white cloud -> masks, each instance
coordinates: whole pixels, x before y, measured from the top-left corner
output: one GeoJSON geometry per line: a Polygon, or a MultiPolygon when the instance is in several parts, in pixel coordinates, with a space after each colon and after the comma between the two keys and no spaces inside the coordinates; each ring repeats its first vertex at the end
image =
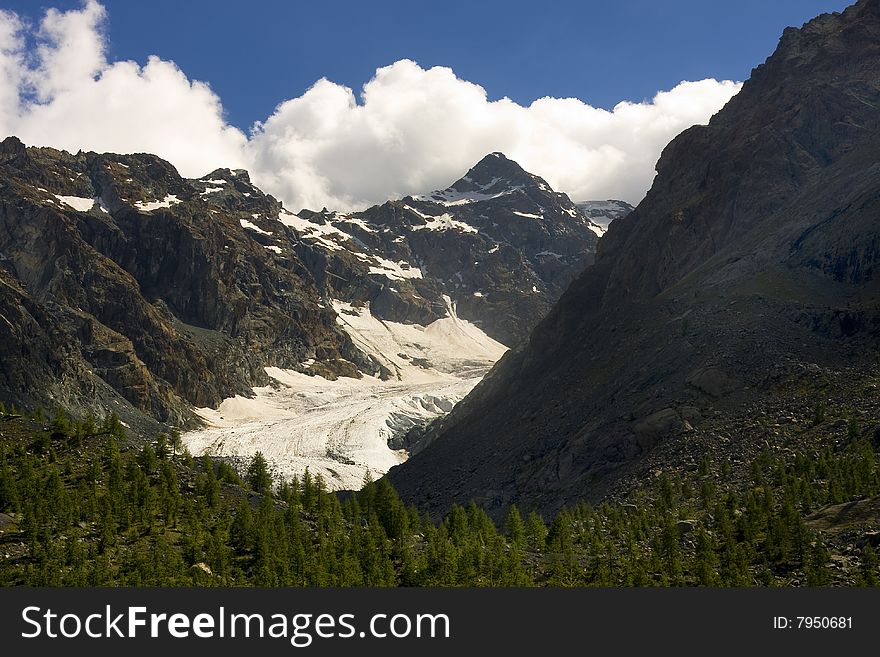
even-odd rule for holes
{"type": "Polygon", "coordinates": [[[644,103],[621,103],[610,111],[594,108],[577,99],[542,98],[525,107],[506,99],[490,102],[483,87],[457,78],[451,69],[439,66],[426,70],[406,59],[379,69],[357,98],[351,89],[322,79],[300,96],[281,103],[270,117],[255,125],[249,137],[225,122],[221,101],[205,82],[191,81],[175,64],[152,56],[144,66],[129,61],[107,62],[102,26],[106,11],[95,0],[88,0],[79,11],[49,11],[35,31],[36,49],[26,53],[23,37],[27,29],[13,13],[0,13],[0,132],[18,135],[25,143],[96,151],[153,152],[171,161],[186,176],[198,176],[220,166],[249,168],[254,182],[295,209],[303,207],[349,209],[412,193],[422,193],[448,185],[488,152],[501,151],[573,198],[619,198],[638,202],[651,183],[656,160],[663,146],[680,131],[696,123],[705,123],[740,87],[731,81],[684,82],[644,103]]]}
{"type": "Polygon", "coordinates": [[[106,16],[106,10],[95,1],[85,3],[81,11],[61,12],[55,9],[48,9],[36,33],[39,40],[37,47],[38,66],[31,72],[30,81],[40,101],[48,101],[66,92],[74,91],[97,76],[107,63],[104,57],[104,37],[98,28],[106,16]]]}
{"type": "Polygon", "coordinates": [[[156,153],[172,162],[184,175],[197,176],[219,166],[244,166],[247,140],[244,134],[224,121],[220,99],[202,82],[190,82],[174,63],[151,56],[144,67],[130,61],[108,63],[104,53],[105,40],[101,28],[105,15],[103,7],[93,0],[88,0],[80,10],[66,12],[48,11],[34,34],[38,46],[31,54],[23,50],[25,26],[9,13],[0,15],[0,68],[4,73],[0,88],[4,100],[0,102],[0,132],[14,134],[30,145],[49,145],[75,152],[79,150],[156,153]]]}
{"type": "Polygon", "coordinates": [[[13,116],[18,112],[18,104],[19,90],[22,83],[21,77],[23,68],[22,53],[23,43],[20,36],[22,26],[15,14],[0,9],[0,128],[5,129],[4,117],[13,116]]]}

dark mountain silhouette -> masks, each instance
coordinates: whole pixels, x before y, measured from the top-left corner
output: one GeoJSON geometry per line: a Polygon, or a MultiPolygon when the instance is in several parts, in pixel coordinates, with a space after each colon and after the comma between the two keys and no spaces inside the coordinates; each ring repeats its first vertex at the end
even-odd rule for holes
{"type": "Polygon", "coordinates": [[[388,475],[405,498],[436,512],[473,499],[497,513],[511,503],[547,511],[581,498],[601,499],[661,445],[686,444],[693,430],[766,398],[780,380],[807,367],[831,378],[847,365],[876,363],[880,299],[876,271],[880,250],[880,2],[864,0],[840,14],[822,15],[798,29],[786,29],[773,56],[756,68],[742,90],[707,125],[688,128],[662,151],[652,189],[631,215],[615,220],[599,244],[596,262],[575,281],[522,347],[510,352],[453,412],[430,428],[425,449],[388,475]]]}

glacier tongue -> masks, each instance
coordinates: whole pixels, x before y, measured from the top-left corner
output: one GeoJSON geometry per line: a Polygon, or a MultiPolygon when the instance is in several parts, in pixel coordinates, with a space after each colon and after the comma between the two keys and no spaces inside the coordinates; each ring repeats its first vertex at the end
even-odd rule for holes
{"type": "Polygon", "coordinates": [[[368,470],[375,478],[406,459],[406,452],[390,448],[389,442],[447,412],[470,391],[506,349],[474,325],[457,317],[454,304],[446,297],[447,316],[426,326],[380,321],[368,309],[334,301],[339,323],[361,350],[372,355],[395,375],[387,382],[374,377],[327,379],[290,370],[265,368],[273,383],[254,390],[254,399],[238,396],[223,401],[218,409],[196,409],[208,428],[184,434],[184,442],[192,453],[249,458],[259,450],[270,461],[277,476],[286,478],[303,473],[307,467],[313,475],[320,474],[330,489],[359,489],[368,470]]]}

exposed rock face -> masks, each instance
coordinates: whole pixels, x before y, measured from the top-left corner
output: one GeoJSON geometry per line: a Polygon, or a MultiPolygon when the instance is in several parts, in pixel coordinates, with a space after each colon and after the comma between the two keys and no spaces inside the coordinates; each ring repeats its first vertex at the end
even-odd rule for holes
{"type": "MultiPolygon", "coordinates": [[[[25,395],[27,391],[44,389],[48,395],[61,401],[74,392],[86,394],[91,393],[86,367],[77,348],[67,343],[66,337],[61,328],[46,308],[30,299],[20,282],[4,268],[0,268],[0,386],[4,390],[19,390],[25,395]]],[[[19,400],[30,401],[26,396],[21,396],[19,400]]]]}
{"type": "MultiPolygon", "coordinates": [[[[369,366],[336,325],[333,309],[323,308],[307,268],[291,253],[282,255],[266,249],[246,223],[254,211],[278,211],[281,204],[250,186],[245,173],[215,172],[213,182],[183,180],[169,164],[151,155],[73,155],[51,149],[26,148],[15,138],[7,138],[0,146],[0,235],[6,327],[10,334],[2,361],[5,380],[2,391],[7,400],[31,405],[64,403],[77,408],[117,408],[124,417],[140,411],[159,420],[182,424],[189,418],[188,405],[206,406],[265,381],[265,364],[294,367],[307,358],[321,358],[331,370],[350,373],[369,366]],[[223,193],[204,191],[211,185],[223,187],[223,193]]],[[[297,235],[279,223],[277,228],[295,242],[297,235]]]]}
{"type": "Polygon", "coordinates": [[[246,172],[220,169],[198,180],[182,179],[170,164],[152,155],[72,154],[47,148],[28,148],[12,136],[0,144],[0,312],[0,399],[24,405],[67,406],[77,411],[114,409],[130,423],[150,418],[182,426],[193,420],[190,407],[216,406],[222,399],[268,383],[265,366],[294,369],[331,378],[367,373],[391,378],[395,374],[355,346],[339,325],[333,300],[368,307],[380,319],[426,325],[448,313],[450,299],[459,314],[507,344],[519,340],[591,259],[597,239],[592,225],[568,199],[499,154],[489,155],[450,189],[435,193],[438,199],[409,197],[346,216],[329,211],[293,213],[252,185],[246,172]]]}
{"type": "Polygon", "coordinates": [[[864,0],[843,13],[821,16],[799,29],[786,29],[775,53],[754,71],[740,93],[706,125],[688,128],[663,150],[652,189],[632,214],[615,220],[599,244],[596,262],[579,277],[521,347],[509,353],[455,411],[431,428],[428,447],[388,475],[406,498],[436,511],[473,499],[500,512],[510,502],[547,511],[584,497],[597,499],[661,440],[687,440],[689,421],[761,397],[781,374],[805,363],[834,368],[856,361],[876,362],[880,299],[874,270],[878,262],[880,112],[880,1],[864,0]]]}

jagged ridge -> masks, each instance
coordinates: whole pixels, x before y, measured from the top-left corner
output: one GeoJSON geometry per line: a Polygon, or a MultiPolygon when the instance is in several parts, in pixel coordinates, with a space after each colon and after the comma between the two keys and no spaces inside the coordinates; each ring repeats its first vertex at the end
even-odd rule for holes
{"type": "Polygon", "coordinates": [[[275,366],[328,377],[395,374],[356,347],[338,325],[334,302],[366,306],[379,319],[426,325],[446,315],[449,296],[460,313],[509,345],[522,337],[591,258],[597,241],[588,221],[567,198],[499,154],[488,156],[468,173],[476,180],[493,179],[495,198],[453,205],[409,197],[353,214],[303,211],[296,215],[254,186],[244,170],[219,169],[195,181],[182,178],[170,164],[152,155],[72,154],[48,148],[27,148],[12,136],[0,144],[0,301],[7,310],[0,396],[24,406],[61,404],[82,412],[115,409],[129,422],[161,421],[184,426],[192,421],[191,407],[215,406],[223,399],[269,382],[264,367],[275,366]]]}

